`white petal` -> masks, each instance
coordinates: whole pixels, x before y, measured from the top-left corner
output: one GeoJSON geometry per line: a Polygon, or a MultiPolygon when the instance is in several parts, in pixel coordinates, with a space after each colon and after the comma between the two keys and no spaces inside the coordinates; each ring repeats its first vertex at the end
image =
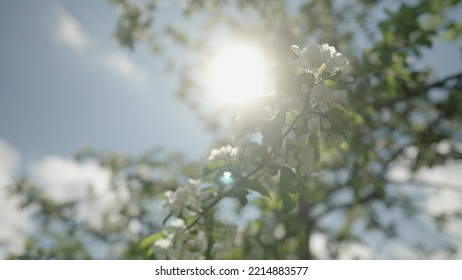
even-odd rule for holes
{"type": "Polygon", "coordinates": [[[329,108],[326,102],[320,102],[319,104],[319,108],[322,113],[326,113],[329,109],[329,108]]]}
{"type": "Polygon", "coordinates": [[[329,129],[331,126],[330,122],[326,119],[323,118],[321,121],[321,123],[324,129],[329,129]]]}
{"type": "Polygon", "coordinates": [[[170,247],[172,243],[172,239],[170,238],[165,238],[163,239],[159,239],[154,242],[154,246],[156,246],[163,249],[166,249],[170,247]]]}
{"type": "Polygon", "coordinates": [[[314,86],[311,91],[311,98],[313,98],[316,102],[327,101],[330,99],[332,91],[333,90],[326,85],[321,83],[314,86]]]}
{"type": "Polygon", "coordinates": [[[300,57],[302,56],[302,52],[298,46],[294,45],[292,45],[291,48],[292,51],[300,57]]]}
{"type": "Polygon", "coordinates": [[[185,228],[186,226],[185,221],[182,219],[177,218],[173,220],[172,220],[170,224],[172,227],[177,228],[185,228]]]}

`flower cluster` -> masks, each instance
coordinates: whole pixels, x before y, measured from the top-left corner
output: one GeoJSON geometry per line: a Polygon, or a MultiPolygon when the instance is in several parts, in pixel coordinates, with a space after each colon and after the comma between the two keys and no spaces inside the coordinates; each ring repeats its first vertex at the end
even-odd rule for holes
{"type": "Polygon", "coordinates": [[[166,191],[165,194],[166,198],[163,205],[170,207],[168,208],[172,211],[182,210],[184,208],[188,208],[196,210],[199,210],[201,206],[201,193],[199,188],[200,180],[195,180],[189,179],[186,185],[182,186],[178,188],[174,191],[166,191]]]}
{"type": "Polygon", "coordinates": [[[194,234],[187,234],[184,220],[176,218],[170,222],[170,226],[164,229],[165,237],[155,241],[153,245],[153,250],[157,259],[204,259],[205,251],[207,247],[207,240],[204,232],[202,231],[195,232],[194,234]]]}
{"type": "Polygon", "coordinates": [[[310,146],[309,138],[312,134],[308,133],[298,138],[290,136],[285,139],[284,144],[280,151],[280,155],[276,158],[275,162],[281,166],[285,165],[291,168],[295,168],[298,172],[299,175],[304,176],[314,173],[318,171],[318,163],[315,157],[315,152],[314,148],[310,146]]]}
{"type": "Polygon", "coordinates": [[[295,45],[290,48],[299,56],[294,63],[299,69],[301,85],[298,91],[290,93],[287,98],[288,110],[296,117],[296,123],[292,124],[291,129],[282,142],[282,146],[274,158],[276,163],[281,167],[286,166],[297,172],[301,177],[317,172],[318,168],[320,155],[319,144],[321,140],[326,140],[327,144],[337,147],[344,141],[342,123],[347,122],[343,113],[343,105],[347,105],[347,91],[337,89],[337,80],[350,82],[354,79],[350,76],[351,68],[348,60],[333,47],[326,44],[321,45],[309,45],[302,49],[295,45]],[[334,106],[336,111],[333,115],[328,113],[334,106]]]}
{"type": "Polygon", "coordinates": [[[301,70],[308,73],[317,74],[320,68],[323,67],[325,71],[332,73],[341,72],[340,79],[350,83],[354,79],[350,76],[351,68],[348,60],[332,46],[330,46],[327,44],[320,45],[316,45],[310,44],[305,47],[301,50],[298,46],[294,45],[290,49],[299,57],[295,62],[297,66],[301,68],[301,70]]]}
{"type": "Polygon", "coordinates": [[[238,153],[238,149],[237,147],[233,147],[230,145],[226,145],[228,146],[224,146],[218,149],[213,149],[210,154],[208,158],[208,160],[213,160],[222,159],[226,160],[231,159],[237,158],[236,157],[238,153]]]}
{"type": "Polygon", "coordinates": [[[308,93],[309,96],[314,104],[317,105],[321,113],[326,113],[329,109],[329,103],[335,102],[341,104],[346,104],[346,91],[342,90],[334,90],[328,86],[322,83],[315,85],[308,93]]]}

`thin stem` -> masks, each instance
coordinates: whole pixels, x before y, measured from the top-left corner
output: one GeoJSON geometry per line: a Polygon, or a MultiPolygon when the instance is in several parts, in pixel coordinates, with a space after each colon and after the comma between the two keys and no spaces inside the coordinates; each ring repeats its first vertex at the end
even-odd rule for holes
{"type": "Polygon", "coordinates": [[[299,113],[294,120],[287,130],[283,135],[282,133],[282,138],[286,137],[290,131],[292,131],[293,128],[300,117],[301,113],[299,113]]]}
{"type": "Polygon", "coordinates": [[[264,167],[264,163],[265,159],[263,159],[259,165],[252,171],[245,176],[241,178],[228,190],[220,195],[207,206],[204,208],[202,212],[197,215],[193,222],[189,225],[188,225],[186,229],[189,229],[199,222],[200,218],[201,218],[205,215],[207,211],[214,207],[219,201],[228,195],[237,188],[241,184],[246,180],[248,179],[262,168],[264,167]]]}

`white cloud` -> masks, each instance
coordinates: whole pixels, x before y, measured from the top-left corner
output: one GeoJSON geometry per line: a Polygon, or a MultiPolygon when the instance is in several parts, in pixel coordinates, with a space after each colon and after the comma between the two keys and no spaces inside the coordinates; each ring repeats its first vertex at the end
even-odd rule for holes
{"type": "Polygon", "coordinates": [[[146,83],[148,79],[148,75],[146,71],[138,66],[136,64],[128,55],[120,51],[114,51],[110,52],[101,52],[102,61],[106,68],[112,71],[121,77],[126,78],[138,85],[142,85],[146,83]]]}
{"type": "Polygon", "coordinates": [[[31,169],[31,176],[34,182],[43,187],[46,192],[50,197],[59,202],[64,202],[72,200],[78,200],[77,215],[78,219],[89,223],[95,227],[99,227],[102,223],[103,216],[106,215],[110,222],[116,223],[121,217],[115,214],[114,207],[120,204],[119,201],[125,201],[129,198],[129,194],[123,181],[119,181],[116,187],[117,191],[113,190],[111,184],[111,172],[94,162],[80,162],[58,156],[49,156],[34,164],[31,169]]]}
{"type": "Polygon", "coordinates": [[[45,187],[50,196],[57,201],[62,202],[83,199],[88,194],[89,188],[93,188],[94,192],[98,195],[105,192],[108,189],[110,181],[110,172],[103,169],[94,162],[79,163],[73,160],[67,159],[57,156],[52,155],[45,158],[32,166],[31,173],[32,179],[38,184],[45,187]]]}
{"type": "Polygon", "coordinates": [[[57,27],[55,31],[55,35],[56,39],[60,42],[68,45],[72,47],[77,50],[82,50],[87,48],[89,44],[89,38],[86,34],[82,29],[78,21],[72,16],[68,12],[61,8],[57,9],[57,27]]]}
{"type": "Polygon", "coordinates": [[[449,164],[442,166],[438,166],[431,168],[426,168],[419,170],[417,175],[419,179],[423,181],[430,182],[448,184],[452,184],[460,186],[462,191],[462,182],[461,178],[462,168],[462,163],[452,163],[454,164],[449,164]]]}
{"type": "MultiPolygon", "coordinates": [[[[462,163],[451,163],[445,165],[437,166],[430,168],[426,167],[422,168],[413,176],[405,164],[393,168],[389,173],[389,178],[398,182],[403,182],[404,184],[400,186],[400,190],[405,190],[416,198],[424,198],[421,205],[426,213],[423,215],[429,217],[421,222],[425,229],[418,232],[425,236],[427,245],[433,246],[433,249],[440,250],[432,257],[437,258],[447,258],[442,247],[442,239],[457,246],[458,251],[454,258],[462,259],[462,244],[460,244],[460,236],[462,236],[462,222],[459,218],[448,222],[445,229],[446,235],[439,234],[430,217],[443,214],[449,214],[455,211],[462,211],[462,182],[460,174],[462,173],[462,163]]],[[[408,224],[403,223],[403,227],[408,224]]]]}
{"type": "MultiPolygon", "coordinates": [[[[2,159],[0,162],[0,172],[3,174],[11,174],[15,169],[19,163],[20,158],[18,152],[8,143],[4,140],[0,139],[0,158],[2,159]]],[[[3,177],[4,178],[0,178],[0,184],[5,183],[7,178],[3,177]]]]}
{"type": "Polygon", "coordinates": [[[20,159],[18,152],[4,140],[0,139],[0,219],[1,223],[0,230],[0,259],[4,258],[8,252],[13,252],[17,253],[21,251],[23,240],[23,233],[27,228],[28,224],[28,217],[27,213],[18,211],[17,200],[8,196],[7,187],[12,181],[12,175],[19,163],[20,159]]]}
{"type": "Polygon", "coordinates": [[[74,17],[62,7],[56,7],[56,17],[57,19],[54,34],[55,39],[60,43],[70,46],[75,50],[79,52],[86,50],[87,60],[91,62],[95,61],[106,69],[130,82],[136,86],[143,86],[148,80],[148,75],[147,71],[135,63],[129,55],[119,50],[109,50],[103,47],[82,28],[78,20],[74,17]]]}
{"type": "MultiPolygon", "coordinates": [[[[435,188],[435,190],[430,190],[426,204],[427,210],[429,214],[434,215],[449,213],[456,211],[462,211],[462,182],[461,178],[462,168],[462,164],[453,164],[426,169],[418,173],[421,180],[432,184],[435,188]]],[[[456,258],[462,258],[462,244],[460,244],[460,238],[462,235],[462,222],[459,218],[458,219],[448,222],[446,229],[450,238],[456,240],[458,251],[456,258]]]]}

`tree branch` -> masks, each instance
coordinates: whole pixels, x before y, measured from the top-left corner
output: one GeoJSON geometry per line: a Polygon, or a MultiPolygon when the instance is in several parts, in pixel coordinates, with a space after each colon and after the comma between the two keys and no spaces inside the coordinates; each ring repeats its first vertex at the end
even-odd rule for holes
{"type": "Polygon", "coordinates": [[[246,180],[248,179],[262,168],[263,168],[265,164],[264,163],[266,159],[263,159],[259,165],[252,171],[245,176],[241,178],[228,190],[224,192],[220,195],[207,206],[206,206],[200,214],[198,214],[194,220],[190,225],[188,225],[186,229],[189,229],[199,222],[200,218],[202,218],[206,213],[208,211],[212,208],[222,199],[227,196],[246,180]]]}
{"type": "Polygon", "coordinates": [[[427,90],[434,88],[440,88],[445,86],[449,81],[453,80],[457,80],[460,82],[462,82],[462,72],[460,72],[458,73],[447,77],[441,80],[435,82],[427,86],[426,89],[427,90]]]}

